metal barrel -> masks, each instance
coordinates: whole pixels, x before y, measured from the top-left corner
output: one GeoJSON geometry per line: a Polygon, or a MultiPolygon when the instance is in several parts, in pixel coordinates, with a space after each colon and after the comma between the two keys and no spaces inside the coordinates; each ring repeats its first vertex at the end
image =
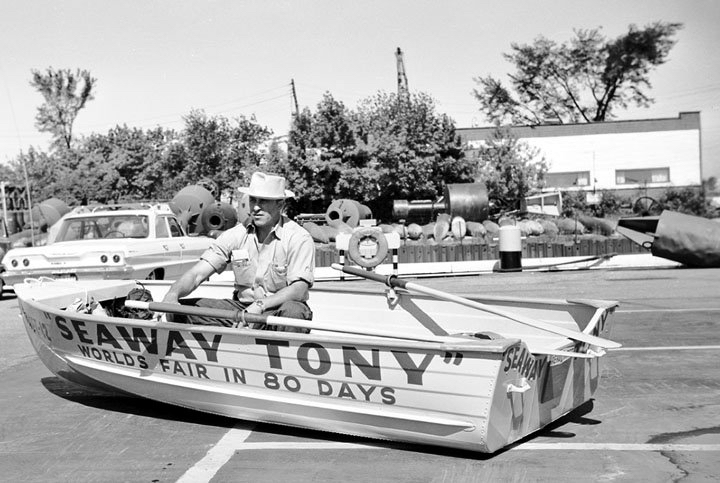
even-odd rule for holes
{"type": "Polygon", "coordinates": [[[363,220],[372,218],[372,212],[368,207],[354,200],[346,199],[340,199],[332,202],[326,211],[325,219],[328,224],[334,221],[340,221],[354,228],[358,226],[359,220],[363,220]]]}
{"type": "Polygon", "coordinates": [[[521,260],[522,256],[521,231],[519,227],[515,225],[506,225],[499,228],[499,245],[500,267],[500,272],[516,272],[522,270],[522,264],[521,260]]]}
{"type": "Polygon", "coordinates": [[[447,212],[453,217],[458,216],[462,217],[465,221],[472,221],[481,222],[488,218],[488,213],[489,203],[487,190],[484,183],[464,183],[462,184],[447,184],[444,190],[444,199],[447,206],[447,212]]]}

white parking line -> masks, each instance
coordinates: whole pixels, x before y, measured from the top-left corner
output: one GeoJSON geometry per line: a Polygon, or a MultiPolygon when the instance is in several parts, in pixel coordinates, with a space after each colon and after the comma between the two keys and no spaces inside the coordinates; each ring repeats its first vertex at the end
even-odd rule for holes
{"type": "MultiPolygon", "coordinates": [[[[381,443],[375,445],[356,443],[322,442],[311,443],[299,442],[270,442],[246,443],[245,441],[252,431],[252,427],[236,428],[232,429],[212,448],[208,452],[205,457],[188,470],[178,481],[178,483],[208,483],[229,460],[236,452],[247,451],[278,450],[374,450],[391,449],[381,443]]],[[[635,443],[523,443],[511,448],[510,451],[622,451],[671,452],[720,452],[720,444],[657,444],[635,443]]]]}
{"type": "Polygon", "coordinates": [[[681,350],[716,350],[720,349],[720,345],[702,345],[700,346],[663,346],[641,347],[623,347],[619,348],[609,349],[610,352],[625,351],[658,351],[681,350]]]}
{"type": "Polygon", "coordinates": [[[720,451],[720,444],[654,444],[612,443],[525,443],[511,449],[514,450],[567,450],[612,451],[653,451],[676,452],[720,451]]]}
{"type": "Polygon", "coordinates": [[[225,465],[238,449],[242,448],[244,442],[251,433],[254,427],[254,423],[242,422],[227,432],[207,453],[204,458],[199,461],[177,480],[178,483],[194,483],[209,482],[221,467],[225,465]]]}
{"type": "Polygon", "coordinates": [[[661,308],[655,309],[637,309],[619,310],[615,311],[616,314],[627,313],[642,313],[665,312],[711,312],[720,311],[720,308],[681,308],[677,309],[661,308]]]}

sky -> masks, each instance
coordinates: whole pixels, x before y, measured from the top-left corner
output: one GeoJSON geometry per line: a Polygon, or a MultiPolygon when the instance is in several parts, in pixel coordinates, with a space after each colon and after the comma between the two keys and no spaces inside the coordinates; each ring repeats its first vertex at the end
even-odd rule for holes
{"type": "Polygon", "coordinates": [[[641,27],[656,21],[684,23],[667,61],[651,73],[653,106],[616,112],[618,120],[676,118],[680,112],[701,111],[703,178],[720,177],[720,2],[716,0],[492,0],[127,0],[0,0],[0,162],[6,163],[31,146],[47,151],[50,137],[35,128],[35,116],[43,98],[30,84],[32,70],[59,69],[87,69],[96,78],[95,97],[78,115],[74,127],[75,135],[101,134],[118,125],[147,129],[159,126],[182,130],[184,116],[194,109],[226,117],[251,116],[278,135],[287,134],[293,109],[291,86],[293,80],[299,107],[314,110],[326,91],[352,109],[379,91],[397,91],[396,48],[402,48],[410,92],[426,92],[436,100],[438,112],[450,115],[458,128],[487,125],[473,96],[474,78],[489,75],[503,79],[513,68],[503,57],[513,43],[530,43],[540,35],[562,43],[573,37],[575,29],[599,28],[608,39],[624,34],[631,23],[641,27]]]}

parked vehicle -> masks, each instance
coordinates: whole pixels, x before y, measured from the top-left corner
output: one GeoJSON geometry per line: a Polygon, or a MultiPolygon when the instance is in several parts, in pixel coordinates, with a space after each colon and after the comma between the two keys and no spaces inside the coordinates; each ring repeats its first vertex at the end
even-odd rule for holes
{"type": "Polygon", "coordinates": [[[201,253],[210,246],[213,238],[202,236],[188,236],[168,204],[135,203],[135,204],[84,206],[73,209],[49,229],[47,245],[10,249],[1,261],[5,271],[1,275],[5,284],[11,286],[26,279],[43,277],[79,279],[175,279],[198,260],[201,253]]]}

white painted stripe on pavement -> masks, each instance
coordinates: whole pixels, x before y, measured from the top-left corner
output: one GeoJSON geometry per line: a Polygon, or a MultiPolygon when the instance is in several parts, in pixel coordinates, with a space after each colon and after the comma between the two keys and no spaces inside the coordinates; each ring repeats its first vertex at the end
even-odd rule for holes
{"type": "Polygon", "coordinates": [[[612,352],[621,351],[657,351],[680,350],[716,350],[720,349],[720,345],[705,345],[701,346],[665,346],[643,347],[623,347],[619,348],[607,349],[612,352]]]}
{"type": "Polygon", "coordinates": [[[711,312],[720,311],[720,308],[684,308],[676,309],[660,308],[655,309],[639,309],[617,310],[615,312],[616,314],[625,313],[641,313],[664,312],[711,312]]]}
{"type": "Polygon", "coordinates": [[[243,422],[228,431],[207,453],[204,458],[199,461],[177,480],[178,483],[193,483],[210,482],[219,469],[227,463],[237,450],[243,447],[245,440],[250,436],[255,424],[243,422]]]}
{"type": "Polygon", "coordinates": [[[383,445],[383,441],[378,441],[377,445],[354,443],[324,442],[311,443],[297,442],[268,442],[246,443],[237,448],[238,451],[251,450],[277,450],[282,449],[286,450],[299,449],[366,449],[388,449],[383,445]]]}
{"type": "Polygon", "coordinates": [[[644,444],[622,443],[525,443],[512,448],[512,450],[564,450],[617,451],[664,451],[683,452],[706,451],[720,451],[720,444],[644,444]]]}

